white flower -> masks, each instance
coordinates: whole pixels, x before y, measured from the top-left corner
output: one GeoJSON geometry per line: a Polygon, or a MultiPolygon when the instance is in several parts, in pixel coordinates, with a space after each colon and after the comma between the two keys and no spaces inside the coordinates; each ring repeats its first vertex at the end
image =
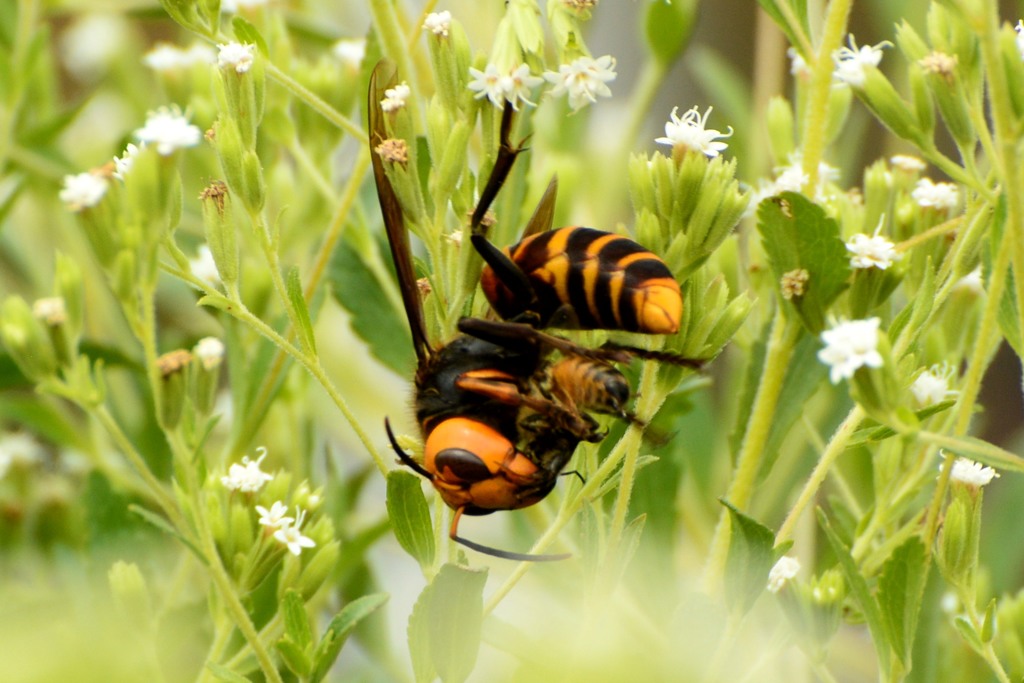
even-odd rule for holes
{"type": "Polygon", "coordinates": [[[925,170],[926,166],[925,162],[919,158],[911,155],[901,155],[895,155],[890,158],[890,162],[893,167],[908,173],[916,173],[925,170]]]}
{"type": "Polygon", "coordinates": [[[596,102],[598,96],[611,97],[611,92],[606,83],[616,79],[615,70],[616,60],[608,54],[596,60],[590,57],[579,57],[571,63],[560,65],[558,72],[546,72],[543,77],[553,84],[552,95],[557,96],[568,93],[570,107],[575,111],[590,103],[596,102]]]}
{"type": "Polygon", "coordinates": [[[531,106],[536,106],[534,102],[529,99],[532,89],[544,81],[541,77],[531,75],[527,64],[522,64],[510,70],[510,74],[502,79],[502,84],[505,98],[512,104],[514,110],[518,110],[517,101],[521,100],[531,106]]]}
{"type": "Polygon", "coordinates": [[[450,11],[440,11],[442,12],[432,13],[427,16],[424,21],[423,28],[430,31],[437,36],[448,37],[452,17],[450,11]]]}
{"type": "Polygon", "coordinates": [[[0,435],[0,479],[2,479],[11,466],[16,466],[22,468],[28,468],[42,461],[45,453],[43,447],[32,435],[22,432],[11,432],[0,435]]]}
{"type": "Polygon", "coordinates": [[[804,172],[802,166],[797,162],[781,169],[775,181],[773,194],[781,193],[785,191],[798,192],[802,192],[803,187],[809,183],[810,179],[808,174],[804,172]]]}
{"type": "Polygon", "coordinates": [[[64,323],[67,317],[66,313],[65,300],[61,297],[48,297],[38,299],[34,301],[32,306],[33,316],[50,326],[58,325],[64,323]]]}
{"type": "Polygon", "coordinates": [[[988,484],[995,478],[1000,477],[1000,474],[990,467],[985,466],[964,457],[958,457],[953,465],[950,476],[950,480],[963,483],[969,486],[979,488],[988,484]]]}
{"type": "Polygon", "coordinates": [[[113,161],[115,166],[114,177],[124,181],[126,176],[131,169],[138,154],[145,148],[145,144],[137,145],[129,143],[121,157],[114,157],[113,161]]]}
{"type": "Polygon", "coordinates": [[[979,266],[970,273],[959,279],[953,286],[953,291],[964,291],[972,293],[976,295],[980,295],[984,293],[984,284],[982,278],[982,274],[979,266]]]}
{"type": "Polygon", "coordinates": [[[699,111],[698,107],[694,106],[681,117],[677,115],[678,108],[674,108],[671,113],[670,120],[665,125],[665,137],[660,137],[655,140],[656,143],[669,145],[674,147],[681,146],[704,154],[710,158],[714,158],[727,148],[727,143],[715,141],[719,138],[725,138],[733,135],[733,130],[730,126],[728,134],[724,134],[714,129],[706,129],[706,121],[712,110],[710,106],[702,116],[699,111]]]}
{"type": "Polygon", "coordinates": [[[775,564],[772,568],[769,573],[767,588],[770,593],[778,593],[785,585],[790,580],[796,577],[801,567],[800,562],[795,558],[787,556],[782,556],[775,564]]]}
{"type": "Polygon", "coordinates": [[[109,182],[107,178],[99,174],[88,172],[65,176],[63,188],[59,194],[59,199],[66,204],[68,209],[73,212],[79,212],[87,208],[92,207],[99,203],[107,191],[109,182]]]}
{"type": "Polygon", "coordinates": [[[218,68],[232,68],[239,74],[248,72],[253,64],[255,45],[251,44],[244,44],[236,42],[232,42],[218,45],[218,68]]]}
{"type": "Polygon", "coordinates": [[[186,50],[169,43],[159,42],[152,49],[143,56],[142,61],[144,65],[156,71],[169,71],[187,68],[197,64],[213,64],[216,58],[213,50],[209,46],[199,43],[194,44],[186,50]]]}
{"type": "Polygon", "coordinates": [[[851,266],[856,269],[878,268],[885,271],[892,263],[901,259],[903,254],[896,252],[894,243],[879,234],[884,219],[884,215],[874,234],[870,236],[862,233],[853,235],[845,247],[851,254],[851,266]]]}
{"type": "Polygon", "coordinates": [[[339,40],[333,45],[332,50],[333,55],[346,65],[356,69],[360,67],[365,56],[366,48],[366,40],[361,38],[356,39],[343,39],[339,40]]]}
{"type": "Polygon", "coordinates": [[[1015,30],[1017,34],[1015,38],[1018,50],[1021,54],[1023,60],[1024,58],[1024,21],[1019,20],[1017,25],[1015,26],[1015,30]]]}
{"type": "Polygon", "coordinates": [[[199,340],[196,345],[194,350],[194,354],[200,361],[205,370],[210,370],[214,369],[220,365],[224,357],[225,349],[223,342],[219,339],[214,337],[206,337],[199,340]]]}
{"type": "Polygon", "coordinates": [[[877,348],[880,319],[876,317],[870,319],[839,322],[829,330],[822,332],[821,337],[826,346],[817,353],[819,360],[830,366],[830,381],[835,384],[842,379],[848,379],[862,366],[877,368],[883,364],[883,359],[877,348]]]}
{"type": "Polygon", "coordinates": [[[187,117],[181,113],[177,107],[162,107],[148,115],[145,125],[135,131],[135,135],[141,142],[155,145],[157,152],[163,156],[169,155],[179,148],[196,146],[203,135],[198,127],[189,123],[187,117]]]}
{"type": "Polygon", "coordinates": [[[288,509],[286,505],[280,501],[274,502],[269,510],[262,506],[255,506],[256,511],[261,515],[258,521],[260,525],[273,529],[281,529],[290,525],[294,520],[294,518],[285,516],[288,509]]]}
{"type": "Polygon", "coordinates": [[[381,109],[385,112],[393,112],[398,110],[405,106],[407,100],[411,93],[411,87],[404,81],[394,87],[385,90],[385,97],[380,103],[381,109]]]}
{"type": "Polygon", "coordinates": [[[469,82],[467,87],[475,93],[474,98],[480,99],[486,96],[496,107],[503,107],[505,95],[501,75],[497,68],[494,64],[488,63],[483,71],[470,67],[470,75],[474,78],[469,82]]]}
{"type": "Polygon", "coordinates": [[[297,518],[294,523],[286,525],[274,532],[273,537],[286,546],[292,554],[298,556],[301,552],[303,548],[308,548],[315,547],[315,542],[310,538],[302,535],[300,528],[305,518],[306,512],[297,509],[297,518]]]}
{"type": "Polygon", "coordinates": [[[949,388],[949,384],[953,371],[952,367],[947,364],[935,365],[919,374],[912,384],[910,390],[918,404],[922,407],[933,405],[958,394],[958,392],[949,388]]]}
{"type": "Polygon", "coordinates": [[[915,188],[910,195],[921,207],[929,207],[941,210],[951,210],[956,208],[959,200],[958,190],[955,184],[947,182],[934,182],[928,178],[922,178],[917,181],[915,188]]]}
{"type": "Polygon", "coordinates": [[[882,48],[892,45],[886,41],[874,46],[857,47],[853,36],[849,35],[849,47],[841,47],[833,55],[833,60],[836,66],[834,74],[835,78],[840,81],[856,87],[863,86],[866,76],[866,68],[876,68],[882,59],[882,48]]]}
{"type": "Polygon", "coordinates": [[[203,245],[198,248],[196,257],[189,262],[192,273],[198,278],[213,285],[221,284],[220,275],[210,249],[207,245],[203,245]]]}
{"type": "Polygon", "coordinates": [[[222,483],[229,491],[256,492],[267,482],[272,480],[273,476],[260,470],[260,464],[266,456],[267,452],[265,447],[259,447],[256,452],[261,454],[256,461],[251,461],[247,455],[243,457],[241,463],[232,464],[229,468],[227,476],[220,477],[222,483]]]}
{"type": "Polygon", "coordinates": [[[787,55],[791,61],[790,71],[791,75],[802,77],[810,76],[811,70],[802,55],[794,48],[792,47],[787,49],[787,55]]]}

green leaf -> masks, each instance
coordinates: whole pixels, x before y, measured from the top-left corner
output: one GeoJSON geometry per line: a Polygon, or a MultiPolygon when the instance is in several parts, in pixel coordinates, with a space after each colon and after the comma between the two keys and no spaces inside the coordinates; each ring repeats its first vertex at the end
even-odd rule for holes
{"type": "MultiPolygon", "coordinates": [[[[866,420],[866,426],[856,430],[847,444],[847,448],[860,445],[869,442],[876,442],[893,437],[897,434],[892,428],[883,425],[879,425],[872,420],[866,420]]],[[[919,422],[927,418],[944,411],[956,404],[956,400],[946,400],[913,412],[919,422]]]]}
{"type": "Polygon", "coordinates": [[[663,66],[671,65],[686,46],[692,34],[697,15],[697,2],[693,0],[675,0],[671,3],[661,2],[649,2],[644,24],[645,36],[653,57],[663,66]]]}
{"type": "Polygon", "coordinates": [[[217,680],[229,683],[252,683],[251,679],[236,673],[224,666],[213,662],[207,662],[206,667],[214,676],[217,680]]]}
{"type": "Polygon", "coordinates": [[[958,455],[977,461],[997,469],[1019,472],[1024,472],[1024,458],[990,443],[974,437],[964,436],[960,437],[924,432],[926,440],[943,448],[952,451],[958,455]]]}
{"type": "Polygon", "coordinates": [[[387,476],[387,490],[386,505],[394,533],[400,545],[420,563],[421,567],[428,567],[434,563],[435,545],[428,505],[422,490],[421,477],[403,470],[391,470],[387,476]]]}
{"type": "Polygon", "coordinates": [[[288,669],[301,678],[308,676],[311,666],[310,658],[306,650],[300,647],[286,636],[282,638],[275,644],[275,648],[281,656],[288,669]]]}
{"type": "Polygon", "coordinates": [[[801,44],[798,37],[801,33],[806,36],[809,32],[807,5],[806,0],[759,0],[758,1],[762,8],[773,20],[776,24],[786,35],[790,44],[795,45],[801,44]],[[798,26],[793,26],[787,22],[785,16],[779,8],[780,2],[790,5],[795,14],[798,21],[798,26]]]}
{"type": "Polygon", "coordinates": [[[958,616],[954,618],[954,624],[960,634],[964,639],[976,652],[980,653],[984,651],[984,646],[980,636],[968,619],[963,616],[958,616]]]}
{"type": "Polygon", "coordinates": [[[928,564],[923,543],[916,537],[912,537],[893,552],[882,568],[878,584],[878,602],[893,650],[906,669],[909,669],[912,650],[927,577],[928,564]]]}
{"type": "Polygon", "coordinates": [[[431,651],[431,635],[432,625],[430,621],[430,599],[432,586],[428,584],[421,593],[413,606],[407,626],[407,641],[414,677],[415,683],[431,683],[436,679],[437,675],[431,651]]]}
{"type": "Polygon", "coordinates": [[[265,57],[270,57],[270,52],[266,43],[262,36],[256,27],[242,17],[237,15],[232,18],[232,26],[235,37],[238,42],[245,44],[252,44],[256,45],[260,53],[265,57]]]}
{"type": "Polygon", "coordinates": [[[377,274],[394,278],[390,257],[386,260],[381,258],[381,246],[365,233],[359,235],[360,228],[353,224],[347,237],[354,238],[340,240],[332,256],[328,270],[328,276],[335,299],[350,314],[352,330],[367,343],[372,354],[385,365],[403,376],[411,376],[414,369],[414,357],[412,343],[404,310],[392,283],[387,283],[395,292],[395,298],[390,297],[377,274]],[[368,263],[376,264],[377,269],[371,268],[368,263]]]}
{"type": "Polygon", "coordinates": [[[748,612],[767,585],[769,572],[775,560],[775,553],[773,549],[775,534],[768,528],[740,512],[732,505],[723,499],[719,501],[729,509],[732,529],[726,567],[725,587],[727,604],[734,614],[741,615],[748,612]]]}
{"type": "Polygon", "coordinates": [[[314,353],[316,352],[316,343],[309,312],[303,293],[300,274],[297,267],[292,267],[288,273],[286,283],[288,297],[296,315],[300,334],[306,349],[314,353]]]}
{"type": "Polygon", "coordinates": [[[851,594],[857,602],[863,614],[872,638],[883,674],[880,679],[887,679],[891,668],[891,648],[886,627],[878,604],[869,589],[866,581],[852,557],[849,550],[832,527],[821,508],[817,510],[819,523],[836,557],[851,594]]]}
{"type": "Polygon", "coordinates": [[[295,644],[303,650],[312,644],[312,633],[307,613],[301,595],[293,589],[289,589],[285,594],[282,604],[282,608],[285,624],[285,635],[295,644]]]}
{"type": "Polygon", "coordinates": [[[428,609],[430,629],[428,633],[429,647],[434,666],[443,683],[463,683],[472,671],[475,665],[480,644],[483,613],[482,594],[488,571],[469,569],[445,563],[426,590],[430,591],[428,609]]]}
{"type": "Polygon", "coordinates": [[[346,605],[332,620],[325,631],[313,654],[314,665],[309,679],[314,683],[319,683],[326,675],[336,660],[349,635],[361,621],[384,605],[389,599],[388,593],[375,593],[358,598],[346,605]]]}
{"type": "Polygon", "coordinates": [[[201,563],[207,564],[205,557],[198,548],[194,545],[181,534],[166,520],[162,517],[138,505],[130,505],[128,509],[156,528],[170,535],[179,541],[192,552],[201,563]]]}
{"type": "Polygon", "coordinates": [[[761,202],[758,211],[758,228],[777,283],[782,282],[783,276],[801,270],[806,271],[807,277],[803,294],[790,299],[801,320],[812,334],[817,335],[824,329],[825,317],[829,307],[846,287],[850,269],[848,253],[841,239],[837,222],[825,214],[823,209],[802,195],[790,191],[761,202]]]}

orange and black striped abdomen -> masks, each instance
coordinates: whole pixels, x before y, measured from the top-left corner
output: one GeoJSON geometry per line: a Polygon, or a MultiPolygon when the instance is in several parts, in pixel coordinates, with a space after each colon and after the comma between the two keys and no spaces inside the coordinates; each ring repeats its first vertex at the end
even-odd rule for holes
{"type": "Polygon", "coordinates": [[[530,236],[504,251],[526,277],[534,293],[534,302],[520,301],[488,266],[481,275],[482,288],[493,308],[506,320],[527,312],[532,312],[540,316],[540,325],[584,329],[612,329],[653,334],[670,334],[678,331],[682,308],[680,288],[667,266],[659,257],[632,240],[622,236],[584,227],[567,227],[530,236]]]}

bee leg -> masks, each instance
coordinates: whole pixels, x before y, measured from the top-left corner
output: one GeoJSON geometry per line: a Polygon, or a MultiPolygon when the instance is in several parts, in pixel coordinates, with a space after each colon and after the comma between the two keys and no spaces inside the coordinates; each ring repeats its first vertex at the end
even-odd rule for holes
{"type": "Polygon", "coordinates": [[[607,341],[601,348],[609,351],[622,353],[645,360],[651,360],[700,370],[709,359],[692,359],[672,352],[639,348],[607,341]]]}
{"type": "Polygon", "coordinates": [[[586,484],[586,480],[578,470],[574,470],[567,471],[563,472],[558,476],[576,476],[582,484],[586,484]]]}
{"type": "Polygon", "coordinates": [[[526,275],[512,259],[488,240],[483,233],[474,233],[471,238],[472,244],[481,257],[492,269],[499,281],[511,291],[519,305],[519,310],[528,310],[536,300],[536,294],[526,275]]]}
{"type": "Polygon", "coordinates": [[[516,561],[532,562],[545,561],[562,561],[572,556],[568,553],[558,554],[525,554],[502,550],[482,545],[459,536],[457,532],[458,524],[465,509],[465,505],[455,509],[448,536],[454,541],[464,546],[490,556],[516,561]]]}
{"type": "MultiPolygon", "coordinates": [[[[632,347],[620,347],[608,346],[596,349],[585,347],[566,339],[545,333],[526,323],[518,322],[485,320],[480,318],[463,317],[458,324],[459,332],[514,350],[526,349],[532,346],[543,345],[566,354],[578,356],[604,362],[628,362],[634,354],[632,347]]],[[[640,354],[645,351],[636,349],[640,354]]]]}
{"type": "Polygon", "coordinates": [[[510,102],[506,102],[502,116],[499,147],[497,156],[490,175],[471,218],[472,235],[483,234],[482,224],[484,217],[508,176],[517,156],[526,149],[522,144],[513,147],[510,141],[511,130],[514,112],[510,102]]]}
{"type": "Polygon", "coordinates": [[[434,477],[418,463],[410,457],[398,443],[389,424],[389,421],[386,417],[385,422],[386,431],[393,449],[398,456],[401,462],[428,480],[433,481],[434,477]]]}

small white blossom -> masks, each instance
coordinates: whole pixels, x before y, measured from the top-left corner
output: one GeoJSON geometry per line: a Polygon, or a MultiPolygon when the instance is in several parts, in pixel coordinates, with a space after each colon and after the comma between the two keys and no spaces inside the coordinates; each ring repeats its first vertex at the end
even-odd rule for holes
{"type": "Polygon", "coordinates": [[[448,37],[452,18],[449,10],[428,14],[423,24],[423,28],[432,32],[435,36],[448,37]]]}
{"type": "Polygon", "coordinates": [[[1017,25],[1014,27],[1017,34],[1015,39],[1018,50],[1021,54],[1023,60],[1024,58],[1024,21],[1019,20],[1017,25]]]}
{"type": "Polygon", "coordinates": [[[916,173],[925,170],[927,166],[924,161],[917,157],[910,155],[901,155],[895,155],[890,158],[890,162],[893,167],[908,173],[916,173]]]}
{"type": "Polygon", "coordinates": [[[836,66],[834,74],[835,78],[840,81],[856,87],[863,86],[866,76],[866,68],[876,68],[882,59],[882,48],[892,45],[886,41],[874,46],[865,46],[858,48],[852,35],[849,35],[849,47],[841,47],[833,55],[833,60],[836,66]]]}
{"type": "Polygon", "coordinates": [[[198,64],[213,64],[216,60],[216,56],[212,48],[204,44],[196,43],[187,49],[183,49],[167,42],[159,42],[142,57],[143,64],[151,69],[160,72],[170,71],[188,68],[198,64]]]}
{"type": "Polygon", "coordinates": [[[925,407],[933,405],[958,394],[955,390],[950,389],[949,385],[953,370],[947,363],[942,365],[934,365],[930,368],[920,373],[911,385],[910,390],[920,407],[925,407]]]}
{"type": "Polygon", "coordinates": [[[902,254],[896,252],[894,243],[879,233],[884,221],[884,216],[873,235],[868,235],[861,233],[852,236],[845,246],[851,255],[851,266],[856,269],[877,268],[881,270],[885,270],[902,258],[902,254]]]}
{"type": "Polygon", "coordinates": [[[777,194],[785,191],[800,192],[809,183],[810,179],[808,174],[804,172],[802,166],[798,163],[794,163],[781,169],[775,181],[772,194],[777,194]]]}
{"type": "Polygon", "coordinates": [[[876,317],[870,319],[839,322],[830,329],[823,332],[821,337],[826,346],[817,353],[819,360],[830,366],[830,381],[834,384],[843,379],[848,379],[861,367],[866,366],[875,368],[882,367],[883,359],[877,348],[879,338],[878,334],[880,319],[876,317]]]}
{"type": "Polygon", "coordinates": [[[528,65],[522,64],[512,68],[508,74],[502,74],[494,64],[488,64],[483,71],[470,67],[469,71],[472,79],[466,86],[475,93],[474,98],[479,99],[486,97],[496,107],[502,108],[506,101],[512,104],[513,108],[518,111],[518,104],[520,100],[528,105],[536,106],[530,99],[532,89],[543,82],[542,78],[530,74],[528,65]]]}
{"type": "Polygon", "coordinates": [[[66,321],[66,311],[65,302],[62,297],[48,297],[35,300],[32,307],[34,317],[42,321],[49,326],[59,325],[66,321]]]}
{"type": "Polygon", "coordinates": [[[531,106],[536,106],[534,102],[529,99],[532,89],[544,81],[541,77],[531,75],[528,65],[522,64],[512,69],[502,80],[505,99],[511,103],[514,110],[518,111],[517,101],[521,101],[531,106]]]}
{"type": "Polygon", "coordinates": [[[727,148],[727,143],[717,141],[718,138],[730,137],[734,132],[731,126],[727,135],[717,130],[706,128],[707,119],[713,109],[709,107],[702,116],[695,105],[680,118],[677,113],[678,108],[674,108],[671,113],[670,120],[665,125],[665,137],[660,137],[655,140],[656,143],[669,145],[674,147],[681,146],[704,154],[710,158],[714,158],[727,148]]]}
{"type": "Polygon", "coordinates": [[[589,104],[596,102],[598,96],[608,97],[612,94],[607,84],[616,78],[615,68],[616,62],[612,56],[606,55],[596,59],[589,57],[579,57],[569,64],[560,65],[558,72],[546,72],[543,77],[555,86],[550,93],[555,97],[568,92],[569,103],[574,112],[589,104]]]}
{"type": "Polygon", "coordinates": [[[64,176],[64,187],[59,194],[59,199],[66,204],[68,209],[73,212],[79,212],[87,208],[92,207],[99,203],[107,191],[109,183],[108,179],[102,175],[90,172],[64,176]]]}
{"type": "Polygon", "coordinates": [[[948,182],[934,182],[928,178],[922,178],[917,181],[915,188],[910,195],[919,206],[927,208],[935,208],[941,210],[950,210],[955,209],[959,201],[958,189],[956,185],[948,182]]]}
{"type": "Polygon", "coordinates": [[[200,361],[205,370],[212,370],[218,367],[221,363],[224,357],[225,349],[223,342],[219,339],[215,337],[205,337],[198,341],[194,350],[194,354],[200,361]]]}
{"type": "Polygon", "coordinates": [[[308,548],[315,547],[315,542],[310,538],[302,535],[300,528],[305,518],[306,512],[297,509],[297,517],[294,523],[286,525],[274,532],[273,536],[276,540],[285,545],[292,554],[298,556],[301,552],[303,548],[308,548]]]}
{"type": "Polygon", "coordinates": [[[388,113],[396,111],[404,107],[408,98],[411,94],[411,87],[404,81],[394,87],[385,90],[385,97],[380,103],[381,109],[388,113]]]}
{"type": "Polygon", "coordinates": [[[787,556],[782,556],[775,564],[772,568],[769,573],[767,588],[770,593],[778,593],[785,585],[790,580],[795,578],[801,568],[800,562],[795,558],[787,556]]]}
{"type": "Polygon", "coordinates": [[[0,436],[0,479],[2,479],[9,469],[13,466],[21,468],[28,468],[42,461],[45,452],[42,446],[32,435],[22,432],[9,432],[0,436]]]}
{"type": "Polygon", "coordinates": [[[144,143],[153,144],[160,155],[165,156],[169,155],[178,149],[197,145],[201,141],[202,134],[199,128],[189,123],[187,117],[181,113],[177,107],[162,107],[154,112],[150,112],[143,127],[135,131],[135,137],[144,143]]]}
{"type": "Polygon", "coordinates": [[[244,44],[236,42],[217,45],[219,50],[217,63],[219,68],[233,68],[239,75],[248,72],[253,64],[255,45],[251,44],[244,44]]]}
{"type": "Polygon", "coordinates": [[[196,257],[190,260],[189,262],[192,273],[198,278],[213,285],[217,285],[221,283],[220,275],[210,249],[207,245],[203,245],[198,248],[196,257]]]}
{"type": "Polygon", "coordinates": [[[787,49],[787,56],[791,59],[790,73],[795,76],[802,77],[809,77],[811,73],[810,67],[802,56],[795,48],[791,47],[787,49]]]}
{"type": "Polygon", "coordinates": [[[964,291],[979,295],[984,294],[984,285],[980,266],[968,274],[958,280],[953,286],[953,291],[964,291]]]}
{"type": "Polygon", "coordinates": [[[138,145],[128,143],[124,152],[120,157],[114,157],[113,162],[115,166],[114,177],[124,181],[126,176],[130,171],[138,154],[145,149],[145,144],[138,145]]]}
{"type": "Polygon", "coordinates": [[[356,39],[342,39],[337,41],[332,48],[332,54],[343,63],[353,68],[359,68],[365,56],[366,48],[366,40],[361,38],[356,39]]]}
{"type": "Polygon", "coordinates": [[[266,448],[261,447],[256,451],[260,454],[258,459],[254,461],[250,460],[248,456],[244,456],[240,464],[236,463],[231,465],[226,476],[221,477],[222,484],[229,490],[247,492],[256,492],[267,482],[272,480],[273,476],[260,470],[260,464],[267,454],[266,448]]]}
{"type": "Polygon", "coordinates": [[[256,511],[261,515],[258,521],[260,525],[273,529],[281,529],[290,525],[295,519],[291,517],[285,516],[288,510],[287,506],[281,501],[274,502],[269,510],[262,506],[255,506],[256,511]]]}
{"type": "Polygon", "coordinates": [[[475,93],[474,98],[480,99],[486,96],[496,107],[502,107],[504,103],[504,88],[502,82],[502,76],[494,64],[488,63],[483,71],[470,67],[469,71],[472,78],[467,87],[475,93]]]}
{"type": "MultiPolygon", "coordinates": [[[[991,483],[992,479],[1000,477],[1000,474],[990,467],[985,466],[964,457],[958,457],[953,465],[950,476],[950,480],[962,483],[972,487],[979,488],[991,483]]],[[[940,470],[942,466],[940,463],[940,470]]]]}

